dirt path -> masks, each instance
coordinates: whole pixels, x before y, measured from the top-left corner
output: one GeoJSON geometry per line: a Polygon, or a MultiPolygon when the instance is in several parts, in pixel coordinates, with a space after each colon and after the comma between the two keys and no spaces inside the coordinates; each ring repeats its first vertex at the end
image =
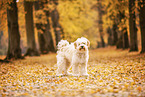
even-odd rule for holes
{"type": "Polygon", "coordinates": [[[55,76],[55,72],[57,68],[56,65],[56,54],[53,54],[43,55],[40,57],[27,57],[26,59],[22,60],[15,61],[11,63],[7,64],[1,64],[0,71],[0,97],[3,96],[12,96],[25,97],[29,96],[34,97],[32,96],[43,97],[54,96],[58,97],[71,96],[81,97],[79,96],[86,97],[97,97],[102,96],[107,97],[105,96],[113,97],[111,96],[122,97],[129,97],[127,96],[133,97],[140,96],[145,97],[145,55],[139,55],[139,53],[138,52],[134,53],[128,53],[128,51],[116,50],[114,49],[116,48],[108,48],[104,49],[90,50],[90,57],[88,65],[88,69],[89,77],[79,77],[67,76],[59,77],[55,76]]]}

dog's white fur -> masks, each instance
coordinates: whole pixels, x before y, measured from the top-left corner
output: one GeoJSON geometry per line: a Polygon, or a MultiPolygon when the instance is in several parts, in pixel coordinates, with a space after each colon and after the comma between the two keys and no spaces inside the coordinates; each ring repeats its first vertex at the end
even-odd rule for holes
{"type": "Polygon", "coordinates": [[[88,77],[87,69],[87,65],[89,57],[89,53],[88,48],[90,44],[89,40],[83,37],[80,38],[78,38],[74,43],[68,44],[70,43],[66,40],[62,40],[59,42],[57,48],[58,46],[57,57],[56,55],[57,59],[57,64],[58,68],[56,74],[56,75],[60,76],[58,75],[67,75],[69,74],[68,69],[69,69],[71,65],[72,67],[72,75],[76,76],[83,75],[87,75],[88,77]],[[80,72],[79,69],[79,65],[80,67],[80,72]]]}

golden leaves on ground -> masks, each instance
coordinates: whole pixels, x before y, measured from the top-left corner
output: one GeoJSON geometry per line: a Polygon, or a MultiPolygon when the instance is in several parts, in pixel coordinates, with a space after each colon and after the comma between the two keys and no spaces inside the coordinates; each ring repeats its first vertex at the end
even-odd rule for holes
{"type": "Polygon", "coordinates": [[[44,56],[38,57],[27,57],[26,59],[22,60],[15,61],[11,63],[7,64],[1,64],[0,73],[0,96],[35,96],[80,96],[85,97],[91,96],[95,97],[104,96],[117,96],[115,97],[122,96],[126,97],[128,96],[132,97],[141,96],[145,96],[145,55],[138,55],[138,53],[128,53],[128,51],[114,50],[114,48],[110,48],[106,49],[102,49],[92,50],[90,52],[90,57],[89,61],[88,68],[89,77],[83,76],[78,77],[68,76],[56,76],[55,74],[56,68],[57,70],[56,63],[56,57],[55,59],[56,54],[42,55],[44,56]]]}

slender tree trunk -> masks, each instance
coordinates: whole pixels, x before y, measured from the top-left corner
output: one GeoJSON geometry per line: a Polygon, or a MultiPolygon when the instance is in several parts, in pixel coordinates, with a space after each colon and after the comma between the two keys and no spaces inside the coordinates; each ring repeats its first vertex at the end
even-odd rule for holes
{"type": "Polygon", "coordinates": [[[136,24],[135,20],[136,20],[134,8],[135,8],[135,0],[129,0],[129,25],[130,39],[130,52],[133,51],[138,51],[137,38],[137,31],[136,24]]]}
{"type": "Polygon", "coordinates": [[[123,49],[128,49],[129,47],[128,36],[127,29],[126,26],[123,30],[124,34],[123,32],[123,49]]]}
{"type": "Polygon", "coordinates": [[[38,33],[39,44],[40,46],[40,50],[42,54],[47,54],[49,51],[54,52],[55,52],[54,43],[53,42],[52,35],[51,35],[49,22],[43,26],[45,26],[45,29],[41,28],[39,28],[45,32],[41,33],[38,33]]]}
{"type": "Polygon", "coordinates": [[[121,32],[120,38],[118,40],[116,45],[117,47],[117,49],[125,49],[129,48],[128,36],[127,29],[126,27],[124,28],[123,29],[121,32]]]}
{"type": "Polygon", "coordinates": [[[110,27],[107,28],[108,38],[108,45],[111,45],[112,47],[113,43],[113,36],[112,31],[110,27]]]}
{"type": "Polygon", "coordinates": [[[118,40],[116,44],[117,49],[119,49],[123,48],[123,35],[121,35],[118,40]]]}
{"type": "MultiPolygon", "coordinates": [[[[39,19],[37,20],[40,20],[39,22],[35,24],[36,26],[36,28],[38,32],[38,39],[40,52],[43,54],[47,54],[49,52],[48,49],[46,42],[44,38],[45,26],[45,24],[43,24],[40,22],[41,20],[41,16],[37,16],[35,17],[39,19]]],[[[36,0],[34,4],[35,8],[35,11],[43,10],[44,6],[44,2],[42,2],[38,0],[37,1],[36,0]]]]}
{"type": "Polygon", "coordinates": [[[0,49],[2,49],[2,43],[3,31],[0,31],[0,49]]]}
{"type": "Polygon", "coordinates": [[[117,29],[118,28],[116,23],[114,23],[113,26],[112,31],[113,29],[113,45],[116,45],[118,40],[118,36],[117,29]]]}
{"type": "MultiPolygon", "coordinates": [[[[55,49],[53,40],[50,30],[50,22],[48,18],[47,19],[46,30],[44,34],[44,37],[47,42],[48,48],[49,51],[54,52],[55,52],[55,49]]],[[[50,17],[50,12],[49,11],[45,11],[46,17],[50,17]]]]}
{"type": "Polygon", "coordinates": [[[38,52],[37,48],[36,47],[35,37],[34,32],[34,27],[33,23],[34,25],[33,18],[33,2],[25,1],[24,2],[24,8],[26,13],[25,16],[26,24],[25,22],[26,26],[27,40],[27,44],[28,48],[26,53],[25,56],[29,55],[30,56],[36,56],[40,55],[38,52]]]}
{"type": "Polygon", "coordinates": [[[18,22],[18,11],[17,7],[16,0],[13,0],[13,2],[9,3],[9,6],[12,8],[7,9],[8,28],[8,40],[9,38],[8,50],[7,54],[6,59],[10,59],[15,58],[13,59],[18,59],[22,58],[21,54],[20,41],[19,27],[18,22]]]}
{"type": "Polygon", "coordinates": [[[105,44],[103,36],[103,22],[102,18],[103,14],[102,9],[101,11],[102,7],[101,0],[98,0],[98,17],[99,23],[98,27],[99,25],[99,30],[100,36],[102,47],[105,47],[105,44]]]}
{"type": "Polygon", "coordinates": [[[123,12],[119,11],[119,21],[120,23],[123,19],[124,23],[123,21],[124,25],[122,28],[121,32],[120,37],[117,43],[117,48],[120,48],[125,49],[129,48],[128,36],[127,32],[127,28],[125,22],[126,24],[126,21],[125,16],[126,18],[125,13],[125,9],[123,12]]]}
{"type": "Polygon", "coordinates": [[[61,31],[59,21],[59,14],[56,8],[51,12],[51,17],[52,23],[54,30],[55,34],[56,46],[58,43],[61,39],[61,31]]]}
{"type": "Polygon", "coordinates": [[[141,53],[145,53],[145,0],[142,0],[142,2],[139,2],[140,9],[139,12],[140,23],[141,35],[141,40],[142,44],[141,42],[142,46],[141,53]]]}
{"type": "MultiPolygon", "coordinates": [[[[55,49],[52,36],[50,30],[50,22],[48,18],[49,16],[50,18],[49,14],[50,14],[48,10],[44,10],[43,9],[44,7],[44,3],[49,3],[47,1],[45,2],[40,1],[40,3],[39,5],[37,0],[35,3],[35,9],[36,11],[41,10],[43,10],[43,11],[45,14],[47,18],[47,24],[37,23],[36,26],[37,30],[42,32],[38,32],[39,45],[41,53],[44,54],[48,53],[49,51],[54,52],[55,52],[55,49]]],[[[39,20],[41,20],[41,17],[39,17],[39,20]]]]}
{"type": "Polygon", "coordinates": [[[47,54],[48,53],[48,49],[46,44],[45,41],[43,34],[43,33],[38,32],[38,36],[39,48],[42,54],[47,54]]]}

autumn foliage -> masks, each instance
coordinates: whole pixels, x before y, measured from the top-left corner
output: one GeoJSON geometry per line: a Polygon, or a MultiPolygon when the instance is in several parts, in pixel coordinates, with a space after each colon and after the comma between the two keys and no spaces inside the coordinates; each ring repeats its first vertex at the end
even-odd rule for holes
{"type": "MultiPolygon", "coordinates": [[[[118,96],[116,97],[121,96],[127,97],[129,96],[134,97],[138,96],[143,97],[145,96],[145,87],[144,83],[145,77],[145,55],[140,55],[137,53],[128,53],[127,49],[126,51],[120,50],[115,50],[115,47],[111,48],[100,49],[96,50],[91,50],[90,53],[90,57],[88,65],[88,72],[89,76],[87,77],[83,76],[79,77],[69,76],[55,76],[57,67],[56,62],[56,54],[52,54],[44,55],[40,57],[26,57],[26,59],[25,60],[21,60],[15,61],[11,63],[5,64],[6,63],[1,64],[0,73],[0,96],[27,96],[25,97],[34,96],[57,96],[61,97],[72,96],[83,96],[81,97],[88,96],[98,96],[96,97],[105,96],[111,96],[109,97],[118,96]]],[[[70,71],[71,73],[71,68],[70,71]]]]}
{"type": "MultiPolygon", "coordinates": [[[[130,51],[132,51],[134,46],[134,42],[137,42],[135,48],[140,50],[144,42],[140,42],[142,41],[140,35],[143,36],[144,34],[141,35],[140,28],[142,28],[139,23],[142,23],[139,18],[142,17],[140,13],[144,13],[139,9],[143,9],[144,3],[144,1],[140,0],[136,1],[132,0],[116,0],[118,1],[110,0],[55,0],[42,0],[41,2],[36,0],[18,0],[17,5],[18,10],[18,14],[19,32],[21,37],[20,42],[22,53],[26,53],[27,49],[30,47],[27,41],[29,40],[26,34],[26,25],[27,21],[26,21],[25,17],[27,13],[25,9],[24,8],[24,1],[33,3],[33,8],[34,32],[35,37],[34,39],[36,43],[36,48],[42,53],[54,52],[55,51],[57,42],[61,39],[66,39],[71,42],[76,40],[79,37],[83,36],[88,38],[91,42],[91,48],[102,47],[103,45],[103,47],[107,45],[115,45],[118,47],[116,48],[121,48],[125,49],[130,47],[130,51]],[[132,28],[131,29],[130,21],[131,13],[133,13],[136,15],[131,20],[134,20],[135,24],[136,25],[132,28]],[[129,6],[131,5],[128,4],[135,4],[130,7],[129,6]],[[43,49],[41,45],[45,45],[43,49]],[[134,41],[132,39],[132,38],[136,40],[134,41]],[[133,34],[133,32],[135,33],[137,34],[133,34]],[[48,41],[45,40],[48,39],[48,41]],[[136,32],[133,31],[138,31],[136,32]],[[46,43],[44,44],[41,43],[46,43]]],[[[14,1],[10,0],[2,0],[0,3],[0,25],[1,32],[0,36],[1,36],[0,40],[2,41],[0,47],[1,45],[1,51],[0,49],[1,54],[6,54],[7,52],[8,44],[8,39],[7,16],[7,9],[13,9],[8,5],[14,1]]]]}
{"type": "Polygon", "coordinates": [[[0,97],[14,97],[12,96],[21,97],[27,97],[31,96],[40,97],[50,96],[65,97],[69,96],[74,97],[98,97],[102,96],[117,97],[145,97],[145,24],[145,0],[0,0],[0,97]],[[77,38],[82,36],[87,38],[91,42],[90,51],[90,58],[88,64],[88,72],[89,76],[81,76],[77,77],[71,76],[56,76],[57,63],[56,58],[57,44],[61,39],[65,39],[73,43],[77,38]]]}

